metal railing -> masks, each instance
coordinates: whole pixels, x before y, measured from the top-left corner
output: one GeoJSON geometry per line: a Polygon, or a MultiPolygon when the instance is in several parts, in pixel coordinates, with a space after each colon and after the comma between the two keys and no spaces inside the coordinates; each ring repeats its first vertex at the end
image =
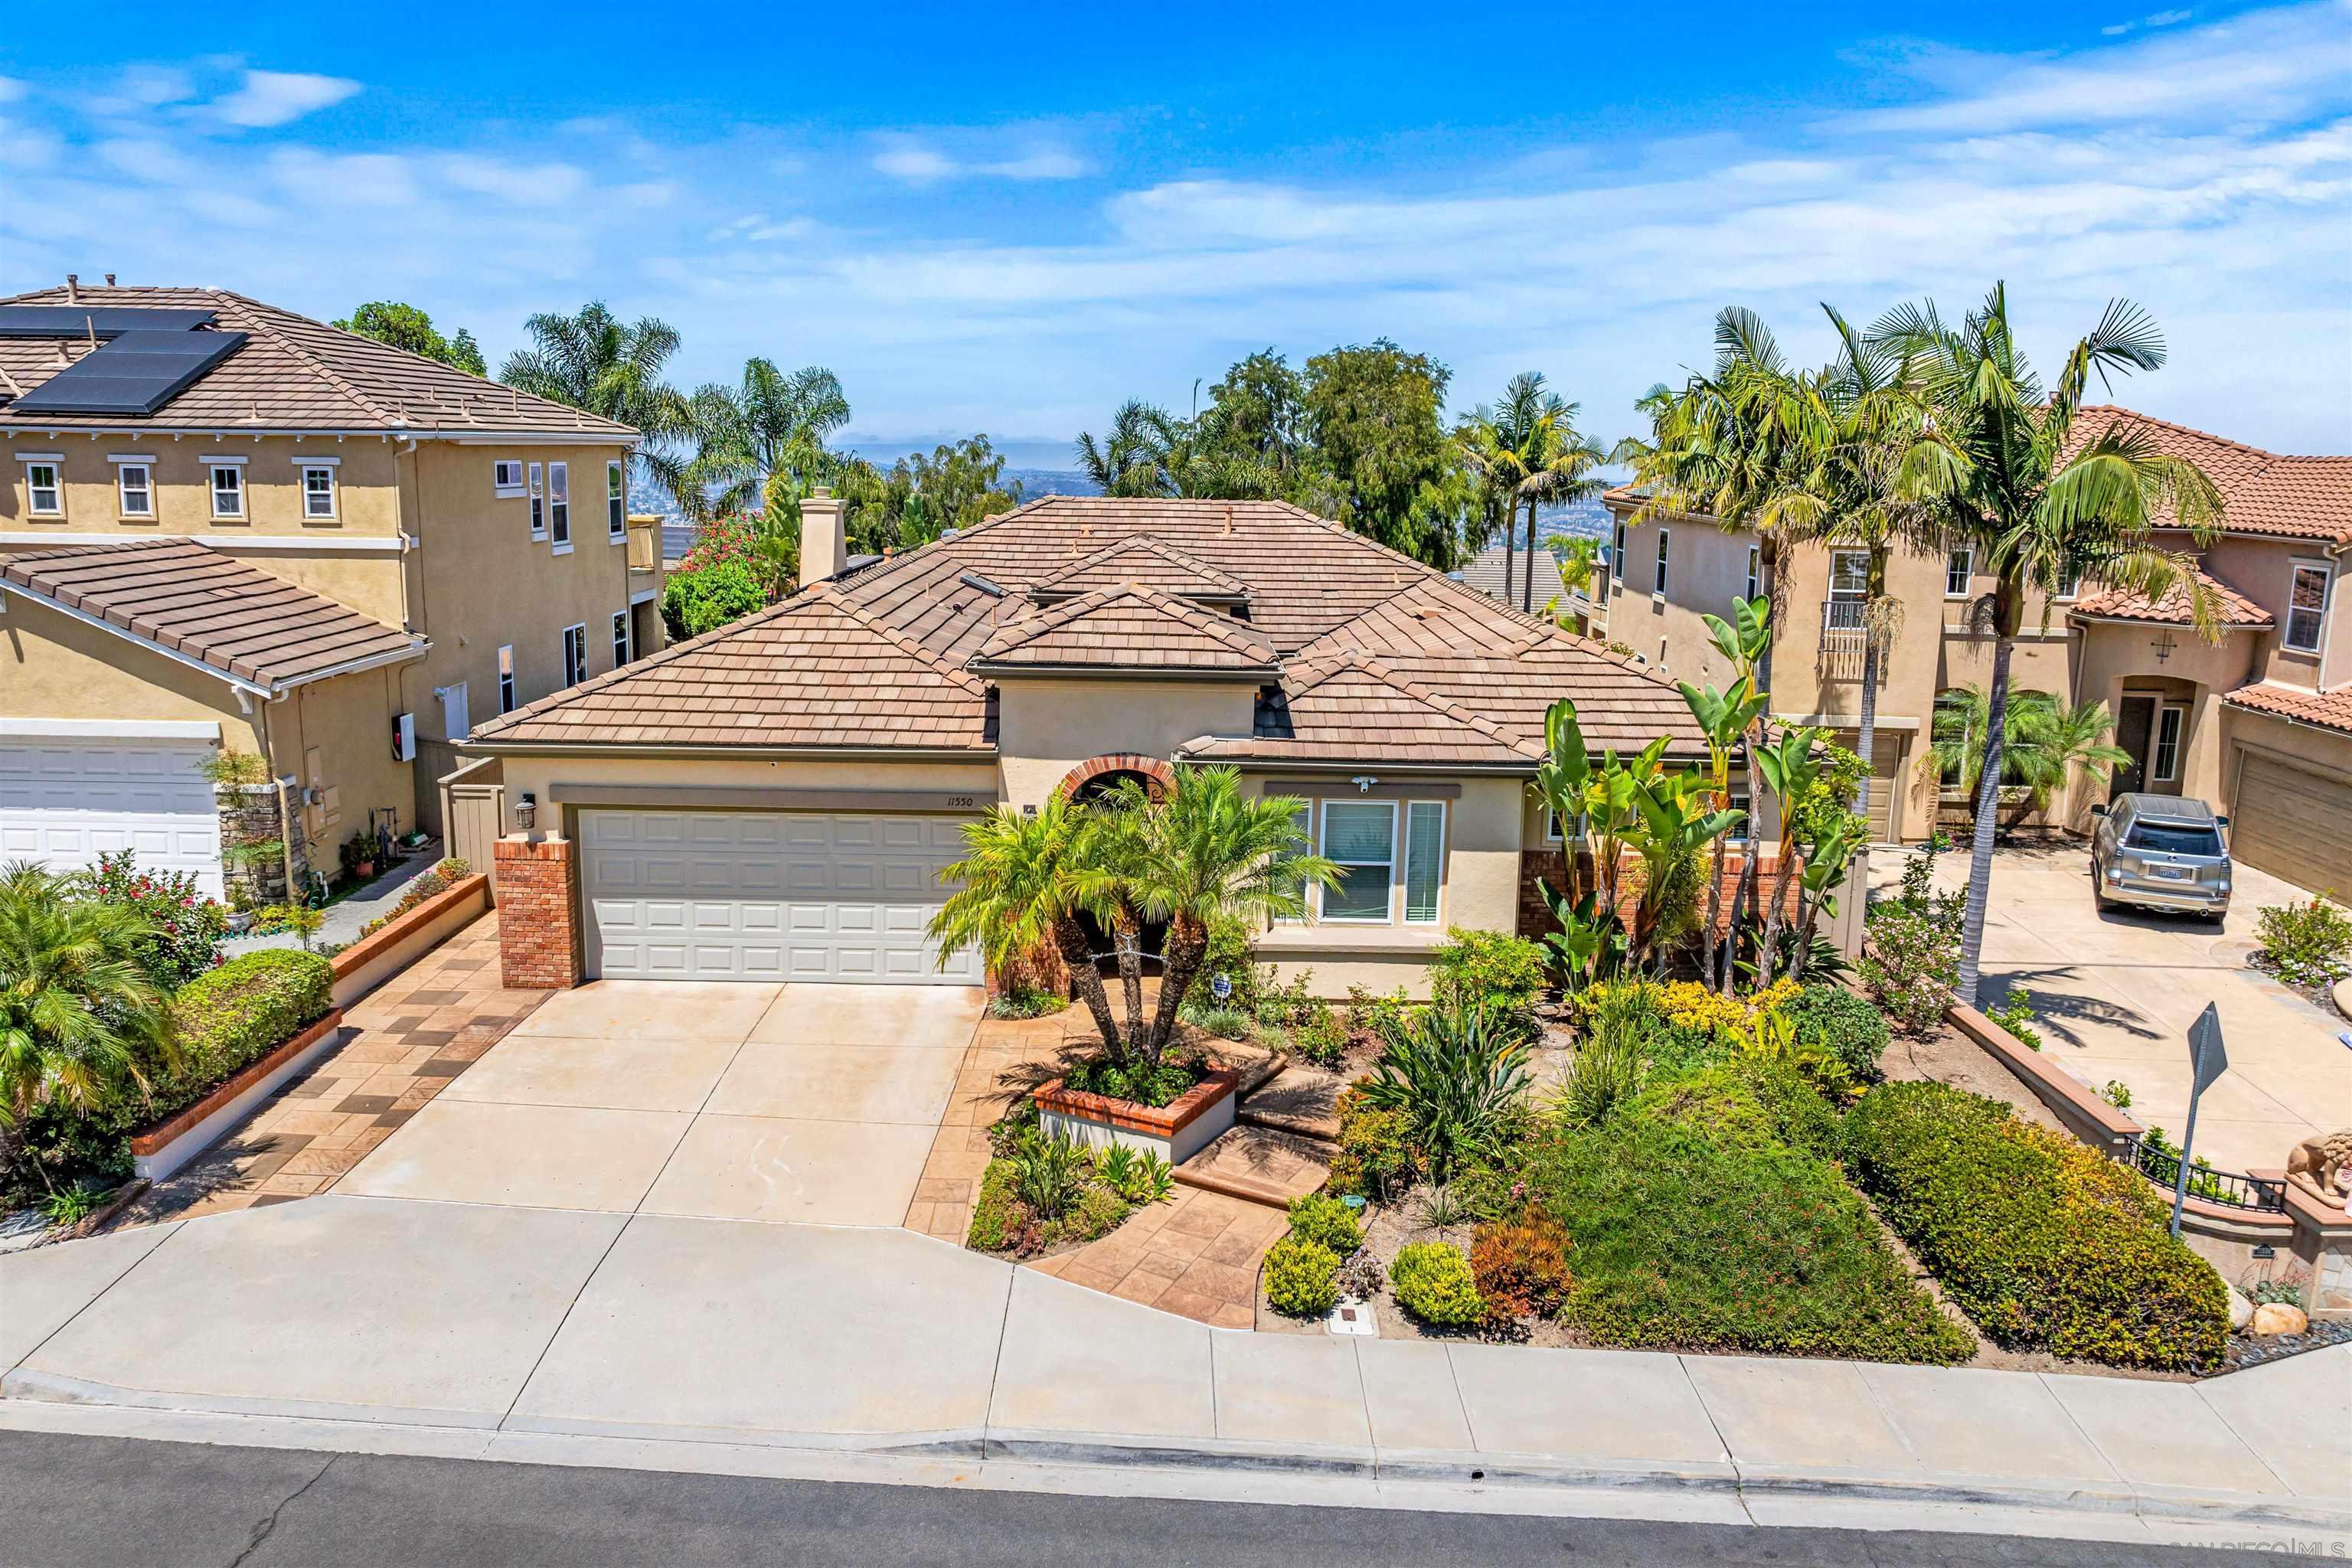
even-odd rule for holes
{"type": "Polygon", "coordinates": [[[1819,677],[1824,680],[1858,680],[1862,678],[1867,642],[1867,603],[1862,600],[1832,600],[1823,603],[1818,663],[1819,677]]]}
{"type": "MultiPolygon", "coordinates": [[[[2200,1161],[2192,1161],[2189,1175],[2188,1194],[2223,1206],[2263,1212],[2285,1211],[2284,1181],[2214,1170],[2200,1161]]],[[[2122,1157],[2167,1193],[2173,1191],[2179,1179],[2180,1156],[2169,1149],[2153,1148],[2145,1134],[2130,1139],[2122,1157]]]]}

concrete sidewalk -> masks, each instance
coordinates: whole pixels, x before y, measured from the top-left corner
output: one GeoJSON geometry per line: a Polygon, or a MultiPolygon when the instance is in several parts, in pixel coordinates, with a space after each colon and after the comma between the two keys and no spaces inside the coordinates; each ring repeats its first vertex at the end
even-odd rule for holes
{"type": "Polygon", "coordinates": [[[1602,1511],[1789,1521],[1831,1504],[1875,1506],[1915,1526],[1937,1510],[2024,1509],[2065,1521],[2064,1532],[2146,1540],[2151,1528],[2250,1539],[2263,1531],[2351,1540],[2352,1346],[2200,1384],[1966,1370],[1253,1334],[1214,1330],[900,1231],[330,1195],[0,1258],[0,1426],[134,1418],[160,1436],[179,1422],[245,1424],[246,1435],[289,1421],[311,1447],[323,1422],[354,1446],[535,1458],[625,1444],[635,1464],[690,1469],[745,1451],[1239,1478],[1262,1485],[1295,1479],[1454,1495],[1582,1498],[1602,1511]]]}

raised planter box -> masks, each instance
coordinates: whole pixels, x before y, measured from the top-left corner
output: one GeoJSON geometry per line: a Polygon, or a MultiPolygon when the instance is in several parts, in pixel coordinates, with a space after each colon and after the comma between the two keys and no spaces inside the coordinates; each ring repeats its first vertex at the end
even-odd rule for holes
{"type": "Polygon", "coordinates": [[[1099,1146],[1119,1143],[1156,1154],[1172,1165],[1181,1163],[1234,1125],[1239,1074],[1233,1068],[1217,1068],[1168,1107],[1155,1108],[1066,1089],[1058,1079],[1034,1091],[1042,1130],[1047,1136],[1065,1135],[1081,1142],[1099,1146]]]}
{"type": "Polygon", "coordinates": [[[333,955],[332,999],[338,1007],[346,1006],[484,914],[491,908],[490,879],[487,874],[473,873],[333,955]]]}
{"type": "Polygon", "coordinates": [[[166,1178],[227,1133],[276,1089],[336,1044],[343,1018],[340,1006],[221,1083],[197,1102],[131,1139],[135,1174],[153,1182],[166,1178]]]}

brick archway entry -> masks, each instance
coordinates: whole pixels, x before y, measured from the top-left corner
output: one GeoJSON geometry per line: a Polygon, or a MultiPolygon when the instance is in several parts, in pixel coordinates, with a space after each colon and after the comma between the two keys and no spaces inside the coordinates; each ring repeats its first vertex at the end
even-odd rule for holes
{"type": "Polygon", "coordinates": [[[1147,793],[1155,800],[1162,798],[1176,780],[1173,766],[1162,760],[1132,752],[1098,755],[1073,768],[1058,784],[1056,793],[1065,799],[1076,800],[1087,783],[1108,774],[1132,773],[1142,777],[1147,793]]]}

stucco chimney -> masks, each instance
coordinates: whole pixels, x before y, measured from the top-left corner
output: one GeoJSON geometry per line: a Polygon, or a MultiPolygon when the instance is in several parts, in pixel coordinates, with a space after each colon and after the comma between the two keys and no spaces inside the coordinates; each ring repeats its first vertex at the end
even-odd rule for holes
{"type": "Polygon", "coordinates": [[[801,502],[800,585],[803,588],[840,574],[846,562],[845,515],[845,502],[820,486],[801,502]]]}

